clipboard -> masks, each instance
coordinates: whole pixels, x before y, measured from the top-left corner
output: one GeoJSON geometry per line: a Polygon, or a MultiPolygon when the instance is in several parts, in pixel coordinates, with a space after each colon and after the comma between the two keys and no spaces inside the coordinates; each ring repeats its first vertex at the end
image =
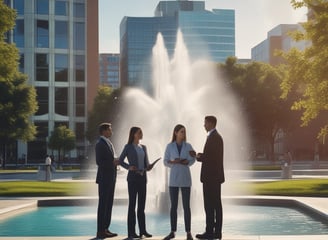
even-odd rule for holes
{"type": "Polygon", "coordinates": [[[158,159],[156,159],[153,163],[149,164],[153,166],[162,158],[160,156],[158,159]]]}

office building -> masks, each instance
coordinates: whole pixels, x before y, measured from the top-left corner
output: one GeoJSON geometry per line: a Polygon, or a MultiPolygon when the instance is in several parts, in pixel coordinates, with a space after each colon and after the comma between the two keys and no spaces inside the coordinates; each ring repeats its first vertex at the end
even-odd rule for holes
{"type": "Polygon", "coordinates": [[[87,112],[92,105],[97,89],[99,76],[98,57],[98,0],[4,0],[7,5],[17,10],[16,28],[8,34],[8,41],[16,44],[20,53],[20,70],[28,75],[28,83],[36,88],[39,109],[31,119],[37,127],[37,135],[35,140],[27,143],[18,142],[17,149],[17,158],[25,154],[28,162],[44,161],[46,154],[57,154],[47,148],[47,140],[56,126],[65,125],[75,133],[77,141],[76,150],[72,151],[66,156],[73,159],[86,155],[86,148],[87,142],[84,135],[86,130],[87,112]]]}
{"type": "Polygon", "coordinates": [[[160,1],[156,8],[154,17],[124,17],[120,26],[120,52],[121,56],[120,65],[120,76],[122,86],[139,86],[151,93],[151,61],[152,49],[155,43],[158,32],[162,33],[169,56],[172,56],[175,47],[177,32],[180,29],[192,60],[196,58],[205,58],[217,62],[224,62],[227,57],[231,56],[235,56],[235,25],[234,10],[214,9],[211,11],[205,9],[205,1],[160,1]]]}
{"type": "Polygon", "coordinates": [[[103,85],[107,85],[113,88],[114,89],[120,88],[119,73],[119,65],[120,55],[118,54],[110,54],[104,53],[99,55],[99,64],[100,80],[100,84],[103,85]]]}
{"type": "Polygon", "coordinates": [[[281,51],[288,52],[291,48],[295,47],[303,51],[308,44],[304,41],[295,42],[289,34],[294,31],[301,31],[303,27],[299,24],[280,24],[268,32],[267,38],[257,45],[251,49],[251,58],[253,61],[257,61],[271,64],[272,65],[277,65],[282,63],[283,59],[279,56],[277,56],[277,51],[281,51]]]}

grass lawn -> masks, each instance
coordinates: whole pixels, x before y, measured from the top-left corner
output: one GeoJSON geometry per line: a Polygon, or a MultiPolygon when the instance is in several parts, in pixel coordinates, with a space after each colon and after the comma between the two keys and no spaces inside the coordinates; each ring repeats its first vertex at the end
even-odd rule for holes
{"type": "MultiPolygon", "coordinates": [[[[293,196],[322,197],[328,197],[328,179],[305,179],[301,180],[285,180],[269,182],[243,182],[235,183],[233,186],[241,196],[244,191],[243,190],[247,189],[251,190],[254,194],[259,195],[293,196]]],[[[0,183],[0,196],[10,196],[23,197],[38,196],[42,197],[47,196],[77,196],[88,195],[91,189],[97,188],[94,182],[53,182],[31,181],[9,181],[0,183]]]]}
{"type": "Polygon", "coordinates": [[[237,187],[242,187],[245,189],[249,189],[255,193],[253,194],[260,195],[266,195],[289,196],[294,196],[317,197],[328,197],[328,179],[304,179],[300,180],[286,180],[267,182],[255,182],[243,183],[237,187]]]}
{"type": "Polygon", "coordinates": [[[53,182],[31,181],[10,181],[6,182],[0,182],[0,196],[22,197],[43,196],[41,197],[48,196],[76,196],[87,195],[88,190],[92,183],[93,187],[95,187],[95,183],[81,182],[53,182]]]}

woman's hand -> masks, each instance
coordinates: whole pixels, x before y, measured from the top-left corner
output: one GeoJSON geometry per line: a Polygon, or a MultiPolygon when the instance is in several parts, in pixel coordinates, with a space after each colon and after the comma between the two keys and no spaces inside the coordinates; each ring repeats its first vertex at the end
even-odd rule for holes
{"type": "Polygon", "coordinates": [[[189,161],[186,159],[181,159],[180,164],[184,165],[188,165],[189,161]]]}
{"type": "Polygon", "coordinates": [[[189,153],[191,157],[196,157],[196,152],[194,150],[190,150],[189,153]]]}
{"type": "Polygon", "coordinates": [[[135,166],[129,166],[129,170],[132,171],[137,171],[139,169],[135,166]]]}

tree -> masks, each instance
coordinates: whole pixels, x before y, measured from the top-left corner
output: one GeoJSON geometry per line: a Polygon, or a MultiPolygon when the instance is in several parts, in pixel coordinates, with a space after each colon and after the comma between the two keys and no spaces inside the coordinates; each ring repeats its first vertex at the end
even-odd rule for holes
{"type": "Polygon", "coordinates": [[[116,107],[118,106],[118,102],[120,91],[118,90],[114,90],[108,86],[103,85],[98,88],[98,93],[95,98],[92,110],[89,114],[88,121],[88,126],[86,135],[88,140],[92,143],[98,135],[98,125],[103,122],[113,122],[116,118],[118,114],[116,107]]]}
{"type": "MultiPolygon", "coordinates": [[[[302,24],[305,31],[293,33],[293,37],[298,41],[303,40],[309,41],[309,46],[303,51],[293,48],[288,53],[281,53],[286,60],[285,68],[288,73],[281,85],[283,92],[282,96],[286,98],[294,92],[300,93],[300,98],[293,103],[292,110],[302,110],[302,125],[305,126],[311,121],[315,119],[320,115],[325,115],[328,111],[328,78],[327,74],[328,64],[328,2],[325,0],[301,0],[303,1],[291,0],[292,4],[294,8],[307,7],[309,10],[309,16],[308,21],[302,24]]],[[[328,118],[323,124],[318,136],[324,138],[328,133],[328,118]]]]}
{"type": "Polygon", "coordinates": [[[237,58],[228,58],[225,63],[220,66],[228,80],[230,85],[239,98],[243,110],[246,116],[253,137],[262,143],[263,141],[268,147],[268,156],[272,161],[274,158],[274,141],[279,128],[288,131],[292,118],[290,114],[290,103],[286,100],[280,99],[281,93],[280,84],[284,75],[277,69],[268,64],[257,62],[252,62],[248,64],[237,64],[237,58]]]}
{"type": "Polygon", "coordinates": [[[36,133],[36,129],[30,118],[37,110],[36,92],[34,88],[27,84],[27,76],[18,71],[19,52],[15,45],[5,42],[5,34],[12,29],[15,23],[15,19],[16,15],[14,10],[10,8],[1,1],[0,2],[0,81],[0,143],[1,153],[3,160],[3,168],[5,168],[6,156],[8,146],[18,140],[28,141],[33,140],[36,133]]]}
{"type": "Polygon", "coordinates": [[[66,127],[65,125],[61,125],[53,130],[50,137],[48,142],[48,146],[50,149],[57,150],[58,152],[58,162],[60,166],[61,160],[61,155],[65,156],[65,153],[75,148],[75,143],[76,141],[74,132],[66,127]]]}

